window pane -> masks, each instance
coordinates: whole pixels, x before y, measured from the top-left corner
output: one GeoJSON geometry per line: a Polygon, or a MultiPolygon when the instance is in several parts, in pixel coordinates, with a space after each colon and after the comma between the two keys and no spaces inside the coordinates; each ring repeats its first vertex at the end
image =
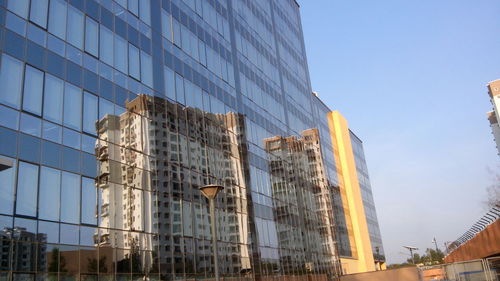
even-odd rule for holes
{"type": "Polygon", "coordinates": [[[152,58],[146,53],[142,51],[141,52],[141,72],[142,82],[150,87],[153,87],[152,63],[152,58]]]}
{"type": "Polygon", "coordinates": [[[65,85],[64,106],[64,125],[77,130],[80,130],[81,126],[82,108],[82,94],[81,89],[74,86],[70,84],[66,83],[65,85]]]}
{"type": "Polygon", "coordinates": [[[67,26],[68,24],[67,33],[67,41],[80,49],[83,49],[83,45],[84,23],[84,15],[78,10],[70,5],[68,11],[68,17],[67,26]]]}
{"type": "Polygon", "coordinates": [[[93,154],[95,153],[95,150],[96,138],[83,134],[82,137],[82,151],[84,151],[93,154]]]}
{"type": "MultiPolygon", "coordinates": [[[[77,245],[79,240],[79,231],[78,226],[65,224],[60,224],[60,243],[67,244],[73,244],[77,245]]],[[[73,256],[75,252],[74,253],[74,249],[69,250],[71,251],[67,251],[69,255],[67,256],[70,256],[74,258],[78,258],[74,256],[73,256]]],[[[71,280],[76,280],[74,279],[68,279],[71,280]]]]}
{"type": "Polygon", "coordinates": [[[55,124],[44,120],[43,125],[43,132],[42,136],[44,139],[52,141],[57,143],[61,143],[62,137],[62,133],[61,126],[55,124]]]}
{"type": "Polygon", "coordinates": [[[79,223],[80,203],[80,178],[78,175],[66,172],[62,172],[61,191],[61,221],[72,223],[79,223]]]}
{"type": "Polygon", "coordinates": [[[99,52],[101,60],[106,63],[110,65],[113,65],[113,33],[108,29],[101,25],[100,32],[100,43],[99,41],[100,47],[99,52]]]}
{"type": "Polygon", "coordinates": [[[114,114],[114,104],[106,99],[100,98],[99,103],[99,120],[100,120],[107,114],[114,114]]]}
{"type": "Polygon", "coordinates": [[[150,0],[141,0],[140,2],[139,0],[140,8],[140,18],[141,20],[149,25],[150,25],[150,0]]]}
{"type": "Polygon", "coordinates": [[[44,219],[57,221],[59,220],[60,186],[60,178],[61,172],[58,170],[42,166],[40,170],[40,185],[39,208],[39,218],[44,219]]]}
{"type": "Polygon", "coordinates": [[[49,24],[49,32],[57,36],[62,39],[65,39],[66,32],[66,28],[67,6],[66,2],[62,0],[53,0],[50,1],[49,24]]]}
{"type": "Polygon", "coordinates": [[[13,211],[14,203],[14,198],[16,167],[16,163],[15,159],[6,158],[2,157],[3,159],[7,159],[12,161],[13,166],[11,168],[1,171],[0,172],[0,213],[12,215],[13,211]]]}
{"type": "Polygon", "coordinates": [[[45,85],[44,106],[43,113],[45,119],[58,123],[62,123],[63,103],[63,94],[64,86],[63,81],[53,76],[47,74],[45,77],[45,85]]]}
{"type": "Polygon", "coordinates": [[[41,116],[42,110],[42,96],[44,73],[30,66],[26,66],[24,87],[23,108],[26,111],[28,111],[41,116]]]}
{"type": "Polygon", "coordinates": [[[18,108],[20,107],[21,93],[23,74],[23,63],[3,53],[0,69],[0,85],[2,85],[2,91],[0,91],[0,102],[13,107],[18,108]]]}
{"type": "MultiPolygon", "coordinates": [[[[58,243],[59,241],[59,224],[50,222],[39,221],[38,224],[38,233],[40,234],[44,234],[46,237],[46,241],[43,242],[52,243],[58,243]]],[[[49,264],[52,264],[54,267],[53,262],[49,264]]]]}
{"type": "Polygon", "coordinates": [[[28,134],[39,137],[41,136],[41,128],[42,124],[41,123],[41,119],[38,118],[28,114],[22,113],[24,114],[21,114],[20,130],[25,133],[28,134]]]}
{"type": "Polygon", "coordinates": [[[95,123],[98,117],[98,97],[92,94],[86,92],[85,91],[84,96],[83,125],[83,129],[84,131],[92,134],[96,134],[95,123]]]}
{"type": "Polygon", "coordinates": [[[81,213],[82,215],[81,222],[88,224],[97,224],[96,215],[95,217],[97,202],[97,198],[96,187],[93,179],[82,177],[82,209],[81,213]]]}
{"type": "Polygon", "coordinates": [[[9,0],[8,2],[8,6],[7,6],[9,10],[26,19],[27,19],[28,16],[29,0],[9,0]]]}
{"type": "Polygon", "coordinates": [[[119,36],[115,36],[114,39],[114,58],[115,68],[121,71],[122,72],[127,73],[128,61],[127,47],[127,43],[124,39],[119,36]]]}
{"type": "Polygon", "coordinates": [[[177,102],[182,103],[180,104],[185,104],[184,93],[184,81],[183,77],[176,73],[175,72],[175,76],[176,82],[175,80],[176,90],[177,102]]]}
{"type": "Polygon", "coordinates": [[[139,49],[134,46],[131,44],[129,44],[129,72],[131,76],[139,80],[140,80],[140,54],[139,49]]]}
{"type": "Polygon", "coordinates": [[[128,0],[128,8],[131,12],[137,16],[138,16],[139,6],[139,0],[128,0]]]}
{"type": "Polygon", "coordinates": [[[190,33],[188,29],[182,25],[181,28],[181,34],[182,48],[185,52],[185,53],[189,54],[191,49],[190,46],[190,33]]]}
{"type": "Polygon", "coordinates": [[[164,77],[165,83],[165,89],[167,97],[173,100],[176,100],[175,95],[175,78],[174,73],[170,68],[166,67],[164,67],[164,71],[165,79],[164,77]]]}
{"type": "Polygon", "coordinates": [[[17,189],[16,214],[22,215],[31,216],[35,217],[37,209],[37,198],[38,190],[37,186],[38,182],[38,171],[39,169],[37,165],[34,165],[23,162],[19,162],[18,182],[17,189]]]}
{"type": "Polygon", "coordinates": [[[65,145],[80,150],[81,134],[73,130],[65,128],[63,128],[63,144],[65,145]]]}
{"type": "Polygon", "coordinates": [[[88,17],[86,18],[85,45],[85,50],[91,54],[97,57],[98,57],[98,47],[99,39],[98,24],[93,20],[88,17]]]}
{"type": "Polygon", "coordinates": [[[169,14],[164,10],[162,10],[162,33],[164,37],[170,41],[172,41],[172,31],[170,14],[169,14]]]}
{"type": "Polygon", "coordinates": [[[18,129],[19,119],[19,112],[13,109],[4,106],[0,106],[0,125],[3,126],[16,130],[18,129]]]}
{"type": "Polygon", "coordinates": [[[177,46],[181,46],[181,27],[178,21],[172,18],[173,34],[173,41],[177,46]]]}
{"type": "Polygon", "coordinates": [[[48,1],[49,0],[33,0],[32,2],[31,0],[30,19],[31,21],[45,28],[46,28],[47,24],[48,1]]]}

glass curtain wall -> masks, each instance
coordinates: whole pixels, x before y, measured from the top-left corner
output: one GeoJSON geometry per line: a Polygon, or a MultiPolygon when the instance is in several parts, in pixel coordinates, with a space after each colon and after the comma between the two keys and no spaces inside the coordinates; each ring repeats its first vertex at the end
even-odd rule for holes
{"type": "Polygon", "coordinates": [[[222,277],[248,280],[312,274],[319,280],[328,280],[338,276],[334,211],[332,205],[331,181],[323,177],[331,167],[323,154],[317,130],[324,117],[314,113],[317,107],[312,99],[298,5],[294,0],[265,1],[225,0],[0,0],[0,157],[11,160],[14,166],[0,173],[0,280],[163,280],[213,278],[213,258],[207,200],[198,192],[201,185],[217,183],[226,187],[217,200],[219,264],[222,277]],[[268,140],[278,136],[287,140],[303,134],[288,147],[272,150],[268,140]]]}

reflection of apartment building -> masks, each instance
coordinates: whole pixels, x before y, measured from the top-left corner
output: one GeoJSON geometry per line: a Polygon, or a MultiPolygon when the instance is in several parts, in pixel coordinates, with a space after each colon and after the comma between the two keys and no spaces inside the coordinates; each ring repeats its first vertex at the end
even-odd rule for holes
{"type": "Polygon", "coordinates": [[[363,149],[361,140],[350,131],[344,117],[337,111],[328,114],[328,118],[339,182],[339,188],[342,200],[351,251],[351,255],[341,257],[342,269],[345,273],[353,273],[371,271],[385,269],[385,259],[379,227],[363,149]]]}
{"type": "Polygon", "coordinates": [[[13,228],[5,228],[0,231],[0,270],[7,270],[9,267],[9,261],[11,262],[10,266],[20,271],[29,271],[35,268],[37,261],[39,265],[43,265],[47,263],[46,245],[41,243],[46,242],[46,234],[41,233],[39,234],[28,231],[26,228],[20,227],[15,227],[13,228]],[[13,241],[8,240],[4,238],[12,238],[13,241]],[[36,244],[32,242],[38,242],[42,244],[36,244]]]}
{"type": "Polygon", "coordinates": [[[272,189],[276,215],[276,223],[279,246],[285,254],[281,253],[281,260],[285,272],[289,273],[301,268],[307,272],[315,270],[322,272],[327,272],[334,269],[337,262],[336,257],[335,233],[331,189],[326,178],[320,145],[318,129],[310,129],[303,132],[300,138],[292,136],[286,138],[279,136],[265,139],[265,146],[268,154],[272,189]],[[305,247],[307,251],[301,251],[305,247]]]}
{"type": "MultiPolygon", "coordinates": [[[[160,266],[173,267],[174,271],[183,272],[187,270],[193,273],[211,271],[210,226],[204,198],[200,197],[199,186],[219,180],[226,187],[225,198],[221,199],[224,208],[217,211],[219,241],[240,243],[241,247],[221,244],[220,254],[226,258],[219,262],[224,272],[238,272],[251,268],[249,255],[248,218],[244,175],[241,142],[244,131],[241,116],[233,113],[223,114],[213,114],[171,103],[163,99],[141,95],[127,104],[127,111],[119,116],[107,115],[96,123],[100,138],[96,149],[100,165],[98,184],[102,191],[101,214],[101,227],[110,228],[109,233],[101,233],[101,244],[116,247],[145,249],[160,248],[157,256],[160,266]],[[117,230],[111,229],[126,229],[137,232],[137,235],[117,230]],[[192,268],[180,267],[181,260],[192,268]]],[[[145,263],[151,263],[152,255],[145,250],[140,259],[145,263]]],[[[117,260],[127,258],[117,256],[117,260]]]]}
{"type": "Polygon", "coordinates": [[[488,92],[493,108],[493,110],[487,113],[487,115],[490,125],[494,139],[495,141],[499,156],[500,154],[500,128],[498,120],[500,120],[500,80],[496,80],[488,83],[488,92]]]}

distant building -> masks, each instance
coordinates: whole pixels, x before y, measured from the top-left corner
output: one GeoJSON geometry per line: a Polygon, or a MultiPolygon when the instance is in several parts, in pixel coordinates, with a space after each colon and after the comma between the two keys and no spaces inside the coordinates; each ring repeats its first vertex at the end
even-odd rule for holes
{"type": "Polygon", "coordinates": [[[500,80],[496,80],[488,83],[488,93],[491,99],[491,102],[493,106],[493,111],[488,112],[487,114],[495,141],[499,156],[500,154],[500,129],[499,125],[498,120],[500,120],[500,111],[499,113],[500,107],[500,80]]]}
{"type": "Polygon", "coordinates": [[[341,256],[342,269],[344,274],[372,271],[385,269],[385,257],[376,212],[361,140],[349,129],[347,122],[343,116],[337,111],[328,114],[328,117],[338,175],[339,187],[343,205],[346,226],[348,234],[351,256],[341,256]]]}

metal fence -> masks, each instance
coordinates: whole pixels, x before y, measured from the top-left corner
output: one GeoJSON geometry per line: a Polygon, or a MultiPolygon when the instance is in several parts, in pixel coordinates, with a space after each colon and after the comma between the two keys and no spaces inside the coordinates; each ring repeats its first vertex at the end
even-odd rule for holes
{"type": "Polygon", "coordinates": [[[425,272],[428,270],[435,270],[440,267],[442,272],[436,280],[436,277],[424,279],[424,281],[464,281],[500,281],[500,257],[492,258],[446,264],[441,265],[437,267],[435,266],[431,268],[421,268],[424,277],[428,276],[425,272]]]}
{"type": "Polygon", "coordinates": [[[489,211],[481,218],[466,232],[456,240],[447,245],[447,254],[449,254],[471,239],[477,234],[483,230],[489,225],[493,223],[500,218],[500,206],[496,206],[498,207],[494,207],[489,211]]]}

